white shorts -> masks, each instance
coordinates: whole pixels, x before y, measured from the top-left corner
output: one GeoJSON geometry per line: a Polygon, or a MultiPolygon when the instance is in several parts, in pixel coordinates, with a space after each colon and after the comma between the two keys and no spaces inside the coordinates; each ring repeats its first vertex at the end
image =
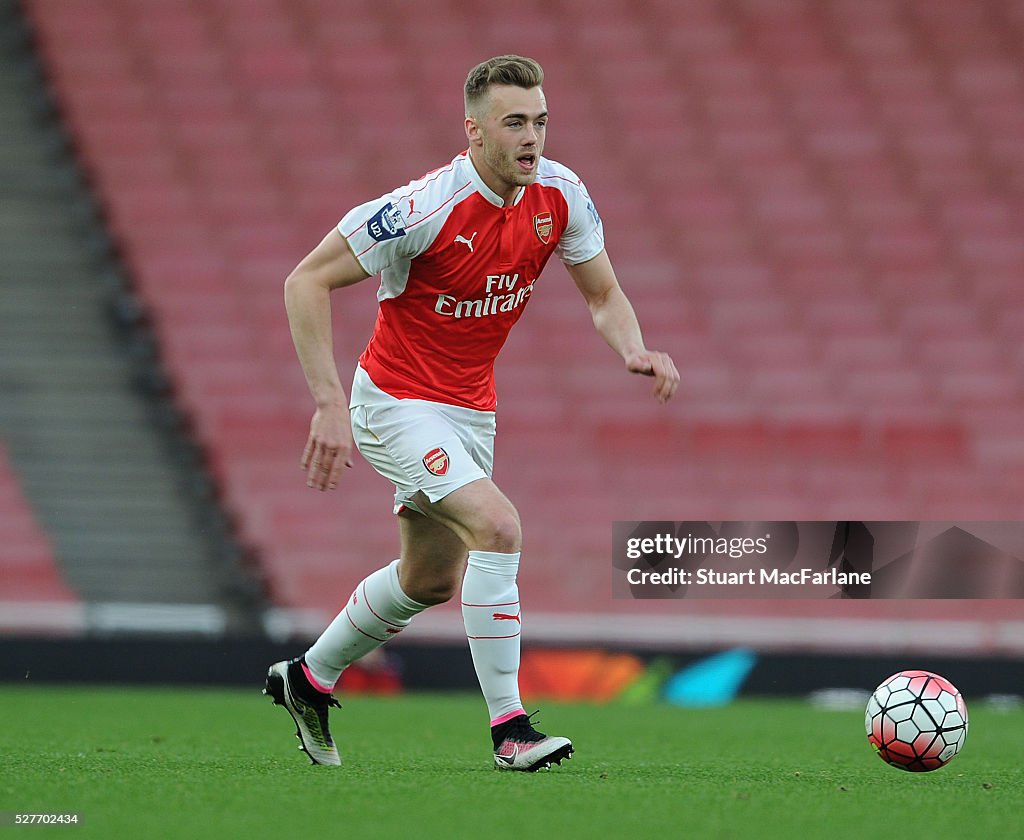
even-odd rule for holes
{"type": "Polygon", "coordinates": [[[470,482],[492,476],[495,429],[495,413],[415,399],[397,399],[379,389],[361,367],[357,365],[350,402],[351,422],[354,441],[361,455],[382,475],[395,485],[394,513],[407,508],[423,513],[411,499],[420,490],[433,503],[470,482]]]}

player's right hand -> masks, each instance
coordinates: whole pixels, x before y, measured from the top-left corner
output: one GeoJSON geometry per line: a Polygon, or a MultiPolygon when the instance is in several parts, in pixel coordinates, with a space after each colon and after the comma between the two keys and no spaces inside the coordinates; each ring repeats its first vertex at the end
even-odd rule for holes
{"type": "Polygon", "coordinates": [[[348,408],[339,405],[318,408],[311,419],[309,436],[300,461],[300,467],[307,473],[307,486],[319,490],[335,489],[343,467],[353,467],[352,455],[353,443],[348,408]]]}

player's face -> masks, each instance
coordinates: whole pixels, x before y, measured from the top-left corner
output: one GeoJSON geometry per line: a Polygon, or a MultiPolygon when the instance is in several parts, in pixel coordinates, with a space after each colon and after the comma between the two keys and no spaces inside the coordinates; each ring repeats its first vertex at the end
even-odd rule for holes
{"type": "Polygon", "coordinates": [[[513,198],[520,187],[530,184],[536,179],[539,160],[543,150],[547,120],[547,109],[544,94],[540,87],[525,89],[513,86],[497,85],[490,88],[480,115],[467,117],[466,124],[473,160],[485,182],[499,195],[508,201],[513,198]]]}

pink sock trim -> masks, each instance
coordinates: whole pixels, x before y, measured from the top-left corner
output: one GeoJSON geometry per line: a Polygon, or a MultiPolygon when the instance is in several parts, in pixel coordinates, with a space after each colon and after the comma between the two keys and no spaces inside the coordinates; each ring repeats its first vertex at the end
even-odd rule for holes
{"type": "Polygon", "coordinates": [[[313,676],[305,661],[300,664],[307,679],[315,689],[322,693],[328,694],[332,693],[332,688],[322,686],[313,676]]]}
{"type": "Polygon", "coordinates": [[[521,708],[520,709],[500,716],[491,721],[490,726],[493,727],[506,722],[520,715],[526,714],[525,709],[521,708]]]}

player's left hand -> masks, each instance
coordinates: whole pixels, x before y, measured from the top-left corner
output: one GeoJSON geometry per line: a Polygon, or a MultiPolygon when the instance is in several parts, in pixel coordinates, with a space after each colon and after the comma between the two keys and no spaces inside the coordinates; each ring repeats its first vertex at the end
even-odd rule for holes
{"type": "Polygon", "coordinates": [[[632,373],[653,377],[655,381],[653,392],[655,396],[661,403],[665,403],[672,397],[679,385],[680,377],[672,358],[666,353],[659,351],[650,351],[644,350],[631,355],[625,359],[627,370],[632,373]]]}

